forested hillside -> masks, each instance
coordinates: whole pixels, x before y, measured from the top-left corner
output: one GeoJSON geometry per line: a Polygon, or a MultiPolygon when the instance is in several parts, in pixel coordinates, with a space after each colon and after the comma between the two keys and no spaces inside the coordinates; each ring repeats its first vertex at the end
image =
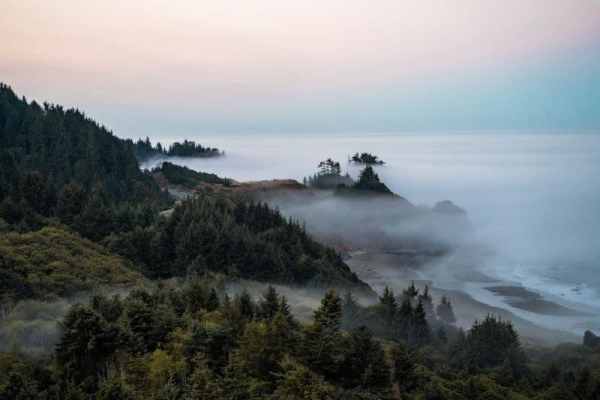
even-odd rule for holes
{"type": "MultiPolygon", "coordinates": [[[[232,277],[324,287],[335,285],[370,291],[349,269],[335,252],[315,242],[298,222],[290,222],[264,204],[249,204],[244,200],[206,194],[186,201],[166,217],[158,213],[174,203],[166,191],[162,191],[150,172],[142,172],[139,168],[132,142],[119,139],[79,111],[46,104],[42,107],[18,98],[9,86],[1,85],[0,93],[0,230],[23,232],[35,231],[45,226],[60,224],[86,238],[107,246],[113,253],[125,256],[150,278],[166,278],[204,271],[223,273],[232,277]]],[[[185,186],[195,182],[206,181],[228,184],[228,180],[165,163],[155,174],[162,174],[166,179],[185,186]]],[[[8,260],[6,270],[14,271],[15,260],[8,260]]],[[[42,236],[32,236],[31,240],[41,240],[42,236]]],[[[47,243],[39,243],[39,249],[47,247],[47,243]]]]}
{"type": "MultiPolygon", "coordinates": [[[[151,201],[159,198],[159,188],[148,174],[144,174],[140,169],[131,147],[76,109],[65,110],[62,106],[47,104],[41,106],[34,101],[30,103],[17,97],[10,87],[0,83],[0,199],[13,195],[20,189],[39,189],[24,187],[27,173],[36,171],[41,175],[39,185],[44,185],[47,192],[59,192],[66,184],[76,183],[87,191],[100,187],[110,199],[118,201],[151,201]]],[[[47,198],[40,198],[39,203],[47,203],[47,198]]]]}
{"type": "Polygon", "coordinates": [[[99,288],[103,286],[116,287],[131,286],[137,283],[142,277],[140,273],[134,271],[132,263],[109,252],[101,246],[58,228],[47,227],[35,232],[21,234],[14,232],[3,234],[0,238],[0,292],[5,300],[9,298],[13,301],[31,298],[45,300],[62,296],[66,297],[84,291],[99,288]]]}
{"type": "Polygon", "coordinates": [[[292,284],[301,284],[316,287],[338,286],[358,290],[367,294],[371,290],[354,275],[335,251],[314,241],[299,223],[287,220],[265,204],[235,200],[217,195],[200,195],[177,206],[169,218],[151,227],[109,237],[104,241],[110,249],[135,261],[144,268],[148,276],[156,277],[185,276],[191,273],[201,274],[206,271],[221,272],[241,278],[292,284]]]}
{"type": "Polygon", "coordinates": [[[454,328],[446,319],[446,311],[428,312],[424,295],[411,287],[398,297],[388,290],[375,305],[366,308],[358,305],[350,293],[341,297],[334,291],[327,291],[309,322],[301,323],[293,316],[287,299],[270,286],[258,299],[245,291],[229,296],[221,285],[209,281],[191,280],[186,285],[175,288],[163,287],[151,292],[136,290],[125,298],[96,296],[86,305],[74,305],[63,320],[61,337],[52,355],[42,360],[10,353],[0,353],[0,399],[165,399],[255,400],[261,399],[322,400],[379,400],[393,399],[416,400],[594,400],[600,395],[600,380],[597,374],[599,350],[572,345],[559,347],[554,351],[538,351],[527,354],[511,324],[490,316],[465,331],[454,328]],[[388,331],[383,340],[364,325],[367,317],[388,331]]]}

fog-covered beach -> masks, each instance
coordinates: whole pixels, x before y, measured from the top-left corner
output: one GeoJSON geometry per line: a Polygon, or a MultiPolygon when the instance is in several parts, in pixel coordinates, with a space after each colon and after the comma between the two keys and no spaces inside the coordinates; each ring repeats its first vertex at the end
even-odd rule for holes
{"type": "MultiPolygon", "coordinates": [[[[320,160],[331,157],[342,162],[342,170],[355,177],[360,169],[345,161],[357,151],[367,151],[378,155],[387,163],[375,169],[389,188],[415,205],[433,206],[437,201],[450,200],[466,211],[474,229],[467,242],[485,251],[466,262],[464,247],[460,256],[449,257],[421,271],[423,278],[431,280],[434,287],[465,292],[478,301],[508,310],[517,316],[547,327],[579,333],[588,328],[597,328],[600,322],[590,315],[600,304],[600,164],[600,138],[593,133],[573,132],[496,132],[329,134],[288,135],[284,134],[215,135],[187,138],[212,144],[226,151],[226,157],[203,159],[175,158],[171,160],[199,171],[210,172],[240,181],[293,178],[299,181],[314,173],[320,160]],[[528,289],[515,292],[496,288],[517,285],[528,289]],[[483,281],[476,276],[486,276],[483,281]]],[[[282,211],[306,219],[309,229],[326,230],[328,221],[319,224],[304,211],[283,206],[282,211]]],[[[388,232],[401,231],[404,227],[391,223],[381,228],[388,232]]],[[[166,135],[152,138],[168,144],[171,139],[166,135]]],[[[157,159],[142,166],[150,169],[157,159]]],[[[336,206],[321,203],[322,207],[336,206]]]]}

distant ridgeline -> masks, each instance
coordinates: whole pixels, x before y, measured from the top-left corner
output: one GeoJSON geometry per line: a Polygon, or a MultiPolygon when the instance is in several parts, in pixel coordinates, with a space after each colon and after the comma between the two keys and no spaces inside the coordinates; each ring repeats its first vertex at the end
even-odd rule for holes
{"type": "Polygon", "coordinates": [[[175,142],[168,147],[164,147],[159,141],[154,146],[148,137],[144,140],[140,139],[134,144],[136,157],[140,160],[143,160],[160,155],[165,156],[190,157],[215,157],[224,155],[224,152],[216,148],[205,147],[192,141],[185,140],[181,143],[179,142],[175,142]]]}
{"type": "Polygon", "coordinates": [[[194,171],[184,166],[181,166],[165,161],[150,171],[160,183],[160,178],[162,175],[168,184],[179,185],[186,189],[193,189],[202,183],[217,184],[228,186],[231,186],[231,180],[226,178],[221,178],[215,174],[194,171]]]}
{"type": "MultiPolygon", "coordinates": [[[[312,176],[303,178],[303,183],[307,186],[322,189],[336,189],[338,194],[384,194],[393,195],[392,191],[382,182],[380,181],[379,177],[374,171],[371,165],[367,165],[360,173],[358,181],[354,181],[348,173],[342,176],[340,163],[330,158],[318,163],[318,172],[312,176]]],[[[374,156],[375,160],[378,157],[374,156]]]]}
{"type": "MultiPolygon", "coordinates": [[[[77,110],[46,104],[42,106],[17,97],[8,85],[0,85],[0,233],[11,232],[10,240],[2,242],[0,257],[1,280],[13,288],[2,287],[2,293],[41,293],[45,295],[71,293],[74,286],[66,275],[79,276],[71,270],[77,266],[68,250],[89,248],[88,243],[81,243],[81,237],[100,243],[111,251],[112,255],[119,254],[134,262],[123,262],[103,256],[100,249],[89,250],[89,262],[81,260],[88,276],[95,276],[92,270],[101,271],[109,263],[115,264],[113,282],[120,282],[118,275],[129,268],[137,270],[152,279],[186,275],[190,272],[210,271],[237,277],[292,284],[347,287],[370,291],[369,287],[353,274],[335,251],[314,241],[298,222],[290,221],[266,205],[218,195],[203,194],[197,198],[182,202],[169,217],[161,216],[160,211],[173,207],[174,199],[158,185],[155,175],[158,171],[177,184],[194,186],[199,182],[227,184],[228,180],[166,163],[153,172],[140,170],[136,156],[136,145],[130,140],[122,140],[77,110]],[[41,267],[38,260],[20,256],[36,249],[42,254],[53,253],[52,267],[41,267]],[[49,225],[56,229],[52,234],[27,235],[49,225]],[[65,251],[51,241],[60,239],[65,251]],[[43,274],[51,274],[47,279],[39,279],[43,274]]],[[[202,151],[192,141],[171,148],[172,154],[217,153],[215,149],[202,151]]],[[[0,297],[0,306],[6,299],[0,297]]]]}

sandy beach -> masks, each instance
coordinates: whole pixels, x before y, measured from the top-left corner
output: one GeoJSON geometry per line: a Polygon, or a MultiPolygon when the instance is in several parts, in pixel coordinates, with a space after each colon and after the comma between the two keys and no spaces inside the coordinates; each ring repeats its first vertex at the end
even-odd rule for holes
{"type": "Polygon", "coordinates": [[[524,313],[539,315],[541,321],[544,317],[565,318],[572,324],[572,318],[584,315],[581,311],[575,310],[544,298],[541,294],[516,285],[506,285],[476,270],[468,274],[463,269],[449,270],[432,259],[426,264],[415,262],[415,255],[408,252],[378,252],[354,251],[346,262],[360,278],[370,284],[377,292],[381,292],[386,285],[399,294],[413,281],[417,287],[429,286],[435,304],[444,295],[451,299],[457,319],[457,325],[467,329],[477,320],[481,320],[487,315],[492,314],[513,322],[525,343],[533,343],[551,346],[563,342],[581,342],[581,337],[573,331],[551,329],[538,322],[535,317],[526,318],[514,312],[511,308],[524,311],[524,313]]]}

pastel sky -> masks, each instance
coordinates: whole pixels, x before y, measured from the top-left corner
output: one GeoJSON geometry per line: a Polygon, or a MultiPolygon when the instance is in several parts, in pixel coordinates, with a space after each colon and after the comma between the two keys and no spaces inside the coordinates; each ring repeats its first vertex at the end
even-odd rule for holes
{"type": "Polygon", "coordinates": [[[106,0],[100,1],[60,0],[0,0],[0,79],[26,97],[80,108],[122,136],[188,135],[218,132],[292,132],[541,129],[600,129],[600,0],[306,0],[298,1],[276,0],[106,0]]]}

